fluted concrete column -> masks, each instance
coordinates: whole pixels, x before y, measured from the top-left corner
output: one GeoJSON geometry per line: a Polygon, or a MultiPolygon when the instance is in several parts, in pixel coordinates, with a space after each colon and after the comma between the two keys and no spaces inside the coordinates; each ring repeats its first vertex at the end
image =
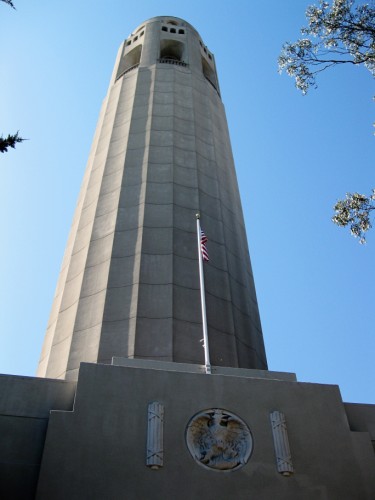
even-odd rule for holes
{"type": "Polygon", "coordinates": [[[198,270],[195,240],[195,213],[200,212],[202,225],[209,240],[210,261],[205,267],[206,296],[208,328],[212,365],[267,369],[267,365],[243,218],[225,114],[221,98],[214,57],[194,28],[182,19],[170,17],[156,17],[141,24],[120,47],[107,95],[104,101],[65,255],[38,370],[40,376],[76,379],[80,361],[110,363],[113,356],[195,363],[203,363],[198,270]]]}
{"type": "Polygon", "coordinates": [[[159,402],[153,402],[148,404],[148,418],[147,441],[147,448],[146,465],[153,469],[158,469],[163,466],[164,452],[163,442],[164,426],[164,405],[159,402]]]}

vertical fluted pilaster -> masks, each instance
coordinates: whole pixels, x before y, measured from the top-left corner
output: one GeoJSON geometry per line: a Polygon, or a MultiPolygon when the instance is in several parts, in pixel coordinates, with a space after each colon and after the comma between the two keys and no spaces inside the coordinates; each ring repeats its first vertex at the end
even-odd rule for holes
{"type": "Polygon", "coordinates": [[[277,467],[278,472],[286,476],[288,476],[294,472],[291,455],[288,436],[285,415],[281,412],[275,411],[270,414],[274,444],[277,467]]]}
{"type": "Polygon", "coordinates": [[[153,469],[157,469],[163,466],[163,457],[164,453],[163,446],[163,435],[164,413],[164,405],[158,402],[153,402],[148,405],[148,420],[147,443],[147,450],[146,465],[153,469]]]}

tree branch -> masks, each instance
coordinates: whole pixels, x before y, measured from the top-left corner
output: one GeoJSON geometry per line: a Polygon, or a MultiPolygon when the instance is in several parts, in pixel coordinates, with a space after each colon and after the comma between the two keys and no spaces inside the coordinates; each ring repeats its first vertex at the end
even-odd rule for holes
{"type": "Polygon", "coordinates": [[[7,134],[9,135],[5,138],[2,137],[4,136],[0,136],[0,152],[2,153],[7,152],[9,148],[13,148],[14,149],[17,143],[23,142],[25,139],[21,138],[19,135],[19,131],[17,131],[17,133],[13,135],[7,134]]]}

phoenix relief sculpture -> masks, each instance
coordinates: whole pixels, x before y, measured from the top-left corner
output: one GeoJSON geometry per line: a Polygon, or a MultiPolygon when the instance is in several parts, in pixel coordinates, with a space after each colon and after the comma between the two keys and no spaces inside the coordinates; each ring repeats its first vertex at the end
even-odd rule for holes
{"type": "Polygon", "coordinates": [[[243,466],[249,459],[252,449],[252,439],[250,431],[245,422],[237,416],[223,409],[210,409],[195,415],[188,424],[186,432],[186,439],[189,450],[195,460],[204,466],[213,469],[224,471],[237,469],[243,466]]]}

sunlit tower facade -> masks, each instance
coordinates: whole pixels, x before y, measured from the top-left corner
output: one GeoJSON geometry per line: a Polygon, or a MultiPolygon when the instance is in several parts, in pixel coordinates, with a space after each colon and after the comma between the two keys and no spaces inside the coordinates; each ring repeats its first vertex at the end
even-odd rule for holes
{"type": "Polygon", "coordinates": [[[199,213],[207,237],[210,261],[204,266],[209,344],[212,364],[220,366],[267,369],[262,333],[242,211],[224,108],[222,103],[214,56],[193,27],[179,18],[162,16],[150,19],[135,30],[120,47],[108,91],[103,103],[62,265],[38,370],[38,376],[77,380],[80,362],[111,364],[112,356],[198,364],[203,364],[202,334],[195,213],[199,213]]]}

